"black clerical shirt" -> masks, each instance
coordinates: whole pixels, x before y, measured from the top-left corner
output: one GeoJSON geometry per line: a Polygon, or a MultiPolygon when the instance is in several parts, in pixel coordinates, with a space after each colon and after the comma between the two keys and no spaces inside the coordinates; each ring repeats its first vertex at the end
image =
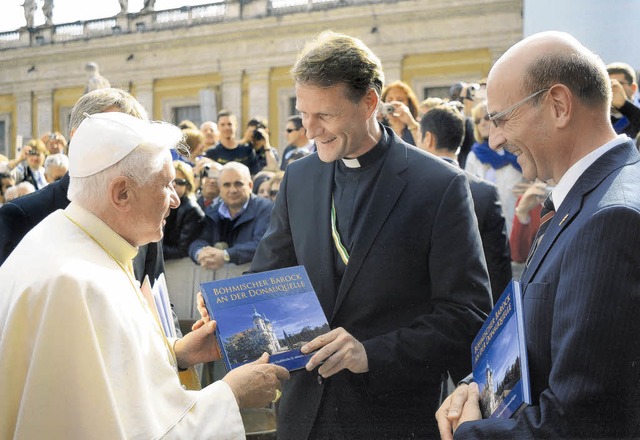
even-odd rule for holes
{"type": "MultiPolygon", "coordinates": [[[[360,165],[356,167],[349,167],[341,159],[334,162],[334,176],[333,195],[336,214],[336,225],[342,243],[346,250],[350,253],[364,223],[372,192],[376,184],[378,175],[390,146],[390,138],[386,131],[382,130],[381,140],[369,151],[357,158],[357,162],[349,161],[352,165],[360,165]]],[[[338,286],[346,269],[334,243],[334,263],[336,280],[338,286]]]]}

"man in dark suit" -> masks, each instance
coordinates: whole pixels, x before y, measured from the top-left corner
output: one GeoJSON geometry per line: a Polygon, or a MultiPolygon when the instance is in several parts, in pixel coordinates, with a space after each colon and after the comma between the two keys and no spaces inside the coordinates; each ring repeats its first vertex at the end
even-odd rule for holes
{"type": "MultiPolygon", "coordinates": [[[[58,209],[65,209],[69,203],[67,192],[69,184],[69,175],[65,174],[63,178],[46,186],[37,192],[16,199],[0,207],[0,266],[26,234],[42,220],[51,213],[58,209]]],[[[109,88],[96,90],[82,96],[75,105],[72,111],[70,122],[71,137],[84,118],[84,113],[92,114],[107,111],[119,111],[140,118],[148,119],[147,114],[143,107],[128,93],[118,89],[109,88]]],[[[162,246],[157,243],[150,243],[139,247],[139,251],[133,261],[134,271],[137,279],[142,282],[146,274],[153,282],[164,270],[164,264],[162,250],[162,246]]]]}
{"type": "Polygon", "coordinates": [[[534,250],[521,277],[532,403],[515,418],[479,420],[477,384],[462,385],[445,401],[436,415],[443,438],[451,440],[453,428],[456,439],[519,438],[640,438],[640,428],[640,252],[640,156],[631,139],[623,135],[617,136],[610,123],[611,87],[603,62],[570,35],[558,32],[544,32],[524,39],[508,50],[496,63],[489,75],[487,91],[491,122],[490,144],[493,149],[503,148],[517,155],[525,177],[558,182],[548,199],[534,250]]]}
{"type": "MultiPolygon", "coordinates": [[[[509,242],[506,231],[506,224],[496,186],[490,182],[467,173],[474,204],[474,210],[476,215],[489,275],[494,303],[500,296],[512,277],[510,249],[509,242]]],[[[422,139],[419,140],[419,146],[423,149],[458,167],[457,155],[465,133],[464,115],[456,108],[449,104],[434,108],[423,115],[420,122],[422,139]]]]}
{"type": "Polygon", "coordinates": [[[306,344],[301,351],[314,354],[304,370],[294,371],[285,387],[278,411],[278,440],[428,438],[437,437],[437,426],[427,420],[437,407],[442,377],[449,369],[455,377],[470,366],[470,344],[490,308],[489,284],[467,179],[464,173],[404,142],[376,120],[384,77],[379,59],[358,39],[327,31],[305,47],[292,70],[296,85],[297,108],[309,137],[315,141],[317,152],[292,163],[287,169],[272,213],[270,225],[257,250],[250,270],[261,271],[304,264],[332,330],[306,344]]]}

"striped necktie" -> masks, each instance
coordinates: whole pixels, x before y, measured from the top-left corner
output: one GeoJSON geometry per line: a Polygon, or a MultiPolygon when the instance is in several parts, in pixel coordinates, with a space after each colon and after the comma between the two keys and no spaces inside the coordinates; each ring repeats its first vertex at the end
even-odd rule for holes
{"type": "Polygon", "coordinates": [[[555,210],[552,199],[550,194],[545,200],[543,204],[540,215],[540,225],[532,246],[526,261],[526,266],[528,266],[535,252],[543,237],[546,230],[550,224],[551,220],[555,214],[555,210]]]}

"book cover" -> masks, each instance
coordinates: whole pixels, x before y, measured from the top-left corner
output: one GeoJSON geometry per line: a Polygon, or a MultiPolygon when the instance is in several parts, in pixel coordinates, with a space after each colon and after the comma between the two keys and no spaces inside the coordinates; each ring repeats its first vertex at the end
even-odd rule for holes
{"type": "Polygon", "coordinates": [[[305,366],[312,354],[303,355],[299,349],[306,343],[330,330],[329,325],[304,267],[293,267],[246,275],[227,279],[201,283],[201,289],[209,315],[217,322],[216,336],[226,368],[230,370],[260,357],[266,350],[270,355],[270,363],[281,365],[291,371],[305,366]]]}
{"type": "Polygon", "coordinates": [[[528,368],[521,293],[519,281],[512,280],[496,303],[472,344],[473,379],[479,386],[481,411],[484,418],[509,418],[515,416],[531,403],[529,374],[528,368]]]}

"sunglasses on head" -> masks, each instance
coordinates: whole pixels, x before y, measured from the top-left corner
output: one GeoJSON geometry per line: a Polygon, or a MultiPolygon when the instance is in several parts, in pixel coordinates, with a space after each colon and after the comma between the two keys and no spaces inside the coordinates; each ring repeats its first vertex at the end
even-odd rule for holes
{"type": "Polygon", "coordinates": [[[186,186],[188,182],[187,179],[174,179],[173,182],[174,184],[182,186],[186,186]]]}

